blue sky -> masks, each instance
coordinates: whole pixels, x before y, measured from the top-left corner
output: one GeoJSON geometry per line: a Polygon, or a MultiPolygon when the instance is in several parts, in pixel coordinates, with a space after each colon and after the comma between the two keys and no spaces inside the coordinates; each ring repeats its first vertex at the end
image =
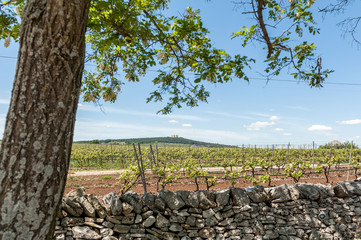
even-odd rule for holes
{"type": "MultiPolygon", "coordinates": [[[[252,80],[248,83],[237,79],[230,83],[209,87],[211,94],[207,104],[202,104],[198,107],[177,109],[170,115],[156,115],[163,105],[158,103],[146,103],[146,99],[155,88],[151,82],[153,75],[149,74],[138,83],[126,83],[115,104],[104,103],[102,108],[91,103],[80,102],[76,122],[74,140],[81,140],[169,136],[175,134],[190,139],[235,145],[250,144],[264,145],[269,144],[310,144],[313,140],[319,145],[333,140],[361,142],[361,67],[361,52],[348,36],[344,38],[336,24],[346,16],[358,16],[357,9],[361,8],[361,3],[357,1],[344,15],[316,16],[322,33],[314,39],[318,47],[318,52],[322,57],[324,66],[335,70],[322,89],[315,89],[302,82],[272,81],[266,82],[259,73],[264,65],[262,61],[266,54],[256,42],[244,50],[239,39],[230,40],[229,35],[250,22],[247,16],[242,15],[240,10],[235,10],[231,1],[215,0],[208,2],[204,0],[189,1],[177,0],[170,5],[170,13],[182,13],[187,6],[200,8],[205,25],[211,32],[210,36],[216,47],[225,49],[230,53],[240,53],[254,58],[258,61],[248,73],[252,80]],[[357,85],[345,85],[349,83],[357,85]]],[[[17,45],[13,43],[6,49],[0,41],[0,56],[15,57],[11,58],[0,57],[0,136],[2,136],[16,67],[17,45]]],[[[273,80],[293,80],[286,71],[273,80]]]]}

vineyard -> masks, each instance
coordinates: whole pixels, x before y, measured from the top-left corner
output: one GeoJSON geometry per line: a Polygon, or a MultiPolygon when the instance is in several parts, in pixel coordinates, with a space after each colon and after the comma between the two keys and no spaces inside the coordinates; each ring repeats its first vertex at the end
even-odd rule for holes
{"type": "Polygon", "coordinates": [[[295,183],[312,177],[320,179],[324,182],[329,183],[331,178],[345,176],[351,180],[357,177],[361,166],[361,150],[357,148],[345,148],[341,149],[331,148],[294,149],[289,147],[279,148],[272,146],[261,148],[246,146],[235,148],[179,147],[175,146],[159,147],[158,146],[85,144],[74,144],[71,159],[71,169],[124,169],[117,179],[116,183],[121,192],[125,192],[137,186],[142,186],[144,191],[147,191],[147,186],[155,186],[157,191],[170,185],[185,181],[194,185],[196,189],[210,189],[221,183],[227,182],[231,187],[241,182],[250,185],[262,184],[271,187],[277,179],[289,180],[295,183]]]}

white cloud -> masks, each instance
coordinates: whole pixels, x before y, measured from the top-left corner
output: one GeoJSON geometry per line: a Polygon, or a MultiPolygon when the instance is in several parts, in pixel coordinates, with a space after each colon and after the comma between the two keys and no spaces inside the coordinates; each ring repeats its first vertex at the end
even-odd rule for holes
{"type": "Polygon", "coordinates": [[[78,106],[79,108],[83,107],[83,104],[79,103],[78,102],[78,106]]]}
{"type": "Polygon", "coordinates": [[[10,100],[8,99],[0,99],[0,104],[6,104],[6,105],[10,104],[10,100]]]}
{"type": "Polygon", "coordinates": [[[252,123],[249,125],[244,125],[243,127],[250,131],[258,131],[262,129],[260,128],[265,128],[271,126],[275,124],[274,122],[260,121],[256,121],[258,122],[252,123]]]}
{"type": "Polygon", "coordinates": [[[332,127],[327,126],[323,125],[313,125],[311,126],[306,130],[311,131],[327,131],[332,130],[332,127]]]}
{"type": "Polygon", "coordinates": [[[283,133],[284,136],[292,136],[292,133],[283,133]]]}
{"type": "Polygon", "coordinates": [[[280,128],[275,128],[274,131],[279,132],[284,131],[284,129],[280,128]]]}
{"type": "Polygon", "coordinates": [[[192,127],[192,124],[188,124],[186,123],[181,125],[184,127],[192,127]]]}
{"type": "Polygon", "coordinates": [[[274,115],[270,116],[269,114],[263,113],[252,112],[246,113],[242,115],[235,114],[226,112],[204,111],[208,114],[216,115],[229,118],[247,119],[250,120],[257,119],[260,117],[264,118],[264,117],[268,118],[272,121],[278,120],[280,119],[279,117],[274,115]]]}
{"type": "Polygon", "coordinates": [[[174,124],[178,123],[178,121],[173,119],[171,120],[170,120],[167,122],[174,124]]]}
{"type": "Polygon", "coordinates": [[[353,119],[353,120],[337,121],[338,124],[346,125],[350,125],[361,124],[361,119],[353,119]]]}

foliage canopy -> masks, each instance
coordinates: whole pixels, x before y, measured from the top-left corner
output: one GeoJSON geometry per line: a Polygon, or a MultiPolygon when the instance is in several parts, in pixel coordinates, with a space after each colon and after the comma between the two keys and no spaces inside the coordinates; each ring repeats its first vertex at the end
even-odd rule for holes
{"type": "Polygon", "coordinates": [[[352,142],[346,141],[347,142],[337,144],[336,142],[336,144],[332,142],[328,143],[324,145],[319,146],[320,149],[350,149],[352,145],[353,150],[354,149],[359,149],[359,147],[352,142]]]}
{"type": "MultiPolygon", "coordinates": [[[[167,10],[170,0],[92,0],[89,12],[88,25],[86,40],[88,48],[85,61],[94,64],[95,68],[84,71],[82,93],[85,101],[98,102],[101,98],[105,101],[115,101],[125,80],[135,82],[139,81],[150,71],[157,71],[157,76],[152,80],[157,89],[148,96],[147,101],[162,101],[166,98],[166,106],[159,112],[168,113],[175,107],[179,108],[184,104],[191,107],[197,106],[201,102],[206,102],[209,94],[205,86],[209,83],[224,83],[236,78],[240,79],[249,80],[245,72],[256,61],[250,57],[239,54],[230,55],[225,51],[214,47],[209,36],[209,30],[204,27],[199,10],[188,7],[182,16],[168,16],[167,10]],[[121,71],[126,76],[122,80],[121,71]]],[[[333,70],[323,69],[321,58],[316,55],[316,45],[305,40],[309,35],[317,35],[320,31],[313,17],[315,11],[314,0],[291,0],[287,1],[273,0],[241,0],[234,4],[244,9],[244,13],[252,15],[254,20],[249,26],[243,26],[229,37],[234,38],[241,38],[243,48],[253,41],[260,42],[265,48],[267,52],[265,74],[269,78],[279,75],[282,70],[286,68],[295,79],[307,81],[311,87],[322,87],[322,83],[333,70]]],[[[25,1],[10,0],[0,4],[0,39],[5,39],[5,46],[9,45],[10,39],[18,39],[21,12],[25,1]]],[[[324,8],[323,12],[329,12],[331,7],[344,6],[349,1],[339,0],[337,4],[324,8]]]]}

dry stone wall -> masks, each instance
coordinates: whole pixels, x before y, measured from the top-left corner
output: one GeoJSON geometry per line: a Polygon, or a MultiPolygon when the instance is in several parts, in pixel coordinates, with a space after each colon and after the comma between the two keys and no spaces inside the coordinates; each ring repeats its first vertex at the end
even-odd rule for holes
{"type": "Polygon", "coordinates": [[[88,239],[114,240],[137,239],[178,239],[183,240],[198,239],[245,239],[254,240],[276,239],[287,240],[320,239],[349,240],[361,238],[361,182],[355,181],[340,182],[336,187],[320,185],[305,184],[285,185],[265,189],[261,186],[255,186],[244,189],[232,188],[220,191],[199,191],[195,192],[179,191],[175,193],[163,189],[158,195],[148,194],[140,195],[130,192],[119,197],[114,193],[110,193],[102,198],[87,194],[81,188],[73,191],[63,198],[62,206],[57,223],[54,239],[59,240],[88,239]]]}

